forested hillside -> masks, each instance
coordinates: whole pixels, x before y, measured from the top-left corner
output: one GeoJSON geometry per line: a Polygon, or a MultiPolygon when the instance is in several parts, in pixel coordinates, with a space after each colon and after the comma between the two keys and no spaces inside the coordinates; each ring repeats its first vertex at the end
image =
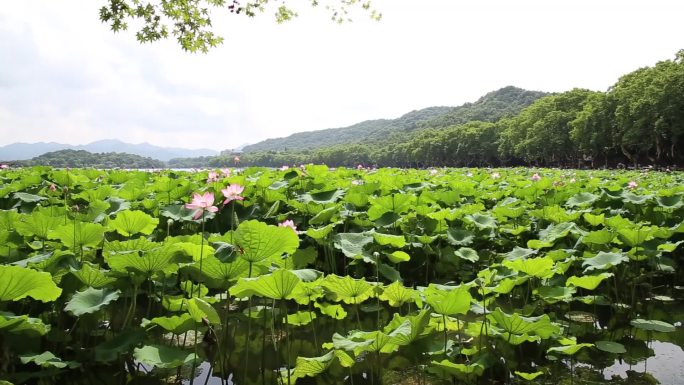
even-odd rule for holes
{"type": "Polygon", "coordinates": [[[285,151],[315,149],[337,145],[345,145],[359,143],[371,143],[381,141],[386,141],[388,137],[403,137],[408,133],[428,128],[441,128],[474,120],[489,121],[495,121],[506,116],[512,116],[541,97],[549,94],[543,92],[526,90],[509,86],[499,90],[491,92],[482,97],[474,103],[467,103],[458,107],[432,107],[410,112],[396,119],[369,120],[347,127],[297,133],[284,138],[271,139],[244,147],[244,152],[271,151],[285,151]]]}
{"type": "Polygon", "coordinates": [[[18,165],[27,166],[34,166],[43,165],[55,167],[83,167],[106,168],[125,168],[129,169],[150,168],[162,168],[166,165],[161,161],[146,157],[124,153],[109,152],[107,153],[93,153],[83,150],[68,150],[49,152],[33,158],[29,160],[17,162],[18,165]]]}
{"type": "MultiPolygon", "coordinates": [[[[323,163],[333,166],[369,165],[402,167],[535,165],[540,166],[583,167],[615,166],[621,163],[630,164],[682,165],[684,161],[684,78],[684,49],[672,59],[659,62],[654,66],[641,68],[623,76],[605,92],[576,89],[540,98],[514,115],[495,121],[495,112],[515,110],[503,102],[492,102],[491,93],[472,105],[459,107],[437,117],[419,122],[420,130],[413,129],[410,135],[392,136],[386,135],[383,142],[360,141],[310,150],[290,151],[258,151],[242,154],[241,165],[281,166],[311,163],[323,163]],[[482,119],[447,125],[475,117],[482,119]]],[[[198,165],[193,159],[173,160],[175,167],[232,165],[232,157],[218,157],[198,165]]],[[[524,103],[535,96],[519,94],[524,103]]],[[[499,97],[507,88],[494,93],[499,97]]],[[[519,99],[514,105],[521,105],[519,99]]]]}

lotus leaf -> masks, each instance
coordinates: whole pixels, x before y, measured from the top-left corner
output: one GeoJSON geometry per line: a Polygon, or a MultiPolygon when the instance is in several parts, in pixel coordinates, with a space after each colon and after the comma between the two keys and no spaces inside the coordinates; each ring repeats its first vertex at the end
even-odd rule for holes
{"type": "Polygon", "coordinates": [[[28,297],[44,302],[54,301],[61,295],[62,291],[53,281],[52,276],[46,272],[38,272],[34,270],[17,266],[0,265],[0,301],[16,301],[28,297]]]}
{"type": "Polygon", "coordinates": [[[48,238],[60,240],[69,249],[84,247],[95,247],[101,244],[104,239],[104,227],[99,224],[76,221],[72,224],[68,224],[57,227],[49,233],[48,238]]]}
{"type": "Polygon", "coordinates": [[[76,368],[81,366],[80,363],[72,361],[65,361],[55,356],[51,351],[46,351],[40,354],[28,355],[23,355],[19,357],[22,363],[22,364],[33,363],[37,365],[45,368],[49,368],[51,367],[60,369],[67,368],[71,369],[76,368]]]}
{"type": "Polygon", "coordinates": [[[342,277],[334,275],[327,275],[321,285],[331,294],[335,301],[342,301],[348,304],[358,304],[373,296],[374,296],[374,287],[363,279],[354,279],[348,276],[342,277]]]}
{"type": "Polygon", "coordinates": [[[240,251],[240,257],[251,263],[258,262],[268,258],[279,257],[284,254],[291,254],[295,252],[299,246],[299,239],[296,233],[289,228],[269,225],[265,223],[254,220],[241,222],[234,234],[234,244],[240,251]]]}
{"type": "Polygon", "coordinates": [[[197,356],[193,353],[189,353],[186,351],[178,348],[162,345],[146,345],[142,347],[134,349],[134,358],[140,363],[151,366],[161,368],[176,368],[183,365],[190,364],[197,360],[197,356]]]}
{"type": "Polygon", "coordinates": [[[74,294],[70,301],[68,301],[64,309],[77,317],[87,314],[93,313],[100,310],[101,308],[118,299],[121,292],[119,290],[103,289],[97,289],[90,287],[85,290],[74,294]]]}
{"type": "Polygon", "coordinates": [[[458,314],[466,314],[470,308],[472,299],[468,286],[463,285],[451,288],[443,289],[431,284],[424,292],[426,302],[430,305],[435,312],[439,314],[450,316],[458,314]]]}
{"type": "Polygon", "coordinates": [[[127,237],[140,233],[147,235],[151,234],[158,225],[159,219],[153,217],[142,211],[134,210],[125,210],[117,213],[116,218],[109,222],[109,227],[114,230],[115,230],[120,234],[127,237]]]}

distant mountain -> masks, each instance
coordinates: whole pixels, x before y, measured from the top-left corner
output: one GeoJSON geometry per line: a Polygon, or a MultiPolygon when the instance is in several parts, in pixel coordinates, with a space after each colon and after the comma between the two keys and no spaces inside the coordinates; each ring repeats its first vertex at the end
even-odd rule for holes
{"type": "Polygon", "coordinates": [[[336,145],[363,142],[367,143],[381,141],[415,131],[428,128],[443,128],[464,123],[475,120],[492,122],[507,116],[514,115],[548,93],[537,91],[531,91],[510,86],[488,93],[473,103],[467,103],[457,107],[432,107],[410,112],[396,119],[389,119],[369,120],[346,127],[320,130],[308,132],[297,133],[284,138],[270,139],[245,147],[243,152],[296,150],[315,149],[336,145]]]}
{"type": "Polygon", "coordinates": [[[163,161],[167,161],[173,158],[189,157],[212,156],[218,155],[218,151],[207,149],[200,149],[196,150],[155,146],[148,143],[132,144],[116,140],[102,140],[83,145],[71,145],[52,142],[26,143],[15,143],[0,147],[0,160],[8,161],[13,160],[27,160],[36,157],[45,153],[68,149],[73,150],[84,150],[93,153],[109,153],[114,152],[125,153],[147,157],[163,161]]]}

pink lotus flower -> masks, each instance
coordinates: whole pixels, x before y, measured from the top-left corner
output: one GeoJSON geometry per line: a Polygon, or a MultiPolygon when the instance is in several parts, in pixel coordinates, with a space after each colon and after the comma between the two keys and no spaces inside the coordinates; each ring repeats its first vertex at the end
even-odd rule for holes
{"type": "Polygon", "coordinates": [[[292,229],[296,234],[297,230],[297,229],[293,221],[291,220],[286,220],[281,223],[278,224],[278,227],[288,227],[292,229]]]}
{"type": "Polygon", "coordinates": [[[575,183],[576,181],[575,177],[574,179],[573,177],[572,180],[571,178],[569,182],[571,183],[575,183]]]}
{"type": "Polygon", "coordinates": [[[630,189],[634,189],[638,187],[638,183],[634,181],[630,181],[627,186],[630,189]]]}
{"type": "Polygon", "coordinates": [[[283,165],[280,169],[281,171],[285,171],[289,169],[290,167],[286,165],[283,165]]]}
{"type": "Polygon", "coordinates": [[[57,189],[55,184],[53,182],[51,185],[50,183],[49,189],[51,192],[55,192],[57,189]]]}
{"type": "Polygon", "coordinates": [[[191,209],[195,209],[197,210],[193,217],[193,219],[197,220],[203,215],[204,211],[217,212],[218,208],[215,206],[213,206],[214,202],[214,194],[210,192],[205,192],[202,196],[198,193],[194,193],[191,203],[186,204],[184,208],[191,209]]]}
{"type": "Polygon", "coordinates": [[[435,169],[431,169],[429,172],[431,176],[437,175],[438,171],[435,169]]]}
{"type": "Polygon", "coordinates": [[[210,171],[208,174],[207,183],[215,182],[219,181],[219,177],[218,173],[214,172],[215,171],[210,171]]]}
{"type": "Polygon", "coordinates": [[[244,200],[244,197],[239,195],[244,191],[244,187],[238,184],[230,184],[226,189],[222,189],[221,191],[226,199],[225,198],[224,204],[226,204],[233,200],[244,200]]]}
{"type": "Polygon", "coordinates": [[[230,177],[231,174],[231,170],[228,168],[221,168],[220,170],[224,177],[230,177]]]}
{"type": "Polygon", "coordinates": [[[357,164],[357,169],[360,170],[362,170],[364,168],[363,165],[359,164],[358,166],[357,164]]]}
{"type": "Polygon", "coordinates": [[[233,160],[234,160],[234,163],[238,163],[240,162],[240,158],[239,156],[235,156],[233,160]]]}
{"type": "Polygon", "coordinates": [[[534,173],[531,178],[531,180],[536,182],[537,181],[541,180],[541,176],[537,173],[534,173]]]}
{"type": "Polygon", "coordinates": [[[499,179],[500,177],[500,173],[498,172],[494,172],[491,174],[491,178],[494,179],[499,179]]]}
{"type": "Polygon", "coordinates": [[[0,169],[9,169],[9,166],[6,164],[0,164],[0,169]]]}

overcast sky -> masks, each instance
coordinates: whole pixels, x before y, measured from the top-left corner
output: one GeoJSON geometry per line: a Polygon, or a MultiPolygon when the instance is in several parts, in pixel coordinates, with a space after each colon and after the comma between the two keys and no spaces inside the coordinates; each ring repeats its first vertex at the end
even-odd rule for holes
{"type": "MultiPolygon", "coordinates": [[[[270,13],[253,19],[217,14],[212,18],[217,32],[226,38],[224,44],[207,54],[185,54],[174,40],[142,45],[137,42],[133,30],[115,34],[99,21],[99,10],[105,0],[25,0],[4,2],[0,8],[0,145],[16,142],[54,141],[76,145],[113,137],[132,143],[147,142],[158,145],[220,150],[296,132],[344,126],[370,119],[394,118],[412,110],[439,105],[455,106],[472,101],[490,91],[509,85],[535,90],[562,92],[577,87],[606,91],[624,73],[671,58],[684,46],[681,24],[684,2],[673,0],[373,0],[383,16],[379,23],[359,12],[352,23],[333,24],[324,9],[301,8],[299,18],[279,26],[270,13]]],[[[289,4],[305,6],[308,2],[291,0],[289,4]]]]}

